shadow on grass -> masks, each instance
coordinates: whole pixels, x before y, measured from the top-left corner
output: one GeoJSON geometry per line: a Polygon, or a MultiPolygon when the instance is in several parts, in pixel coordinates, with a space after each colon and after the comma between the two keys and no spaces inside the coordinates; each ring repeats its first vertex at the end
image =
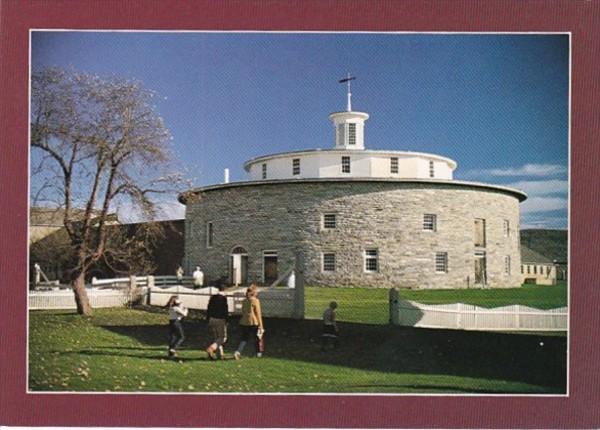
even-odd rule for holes
{"type": "Polygon", "coordinates": [[[137,350],[144,351],[150,351],[154,352],[159,350],[156,348],[137,348],[101,347],[97,347],[94,349],[85,349],[74,351],[65,351],[61,350],[49,351],[51,353],[62,355],[72,354],[77,355],[97,356],[116,357],[125,357],[161,361],[183,362],[206,361],[212,361],[207,357],[203,356],[191,357],[184,357],[180,356],[173,358],[169,358],[165,349],[165,352],[160,354],[139,353],[137,354],[120,352],[123,350],[129,350],[133,351],[137,350]],[[104,351],[98,349],[105,349],[104,351]]]}
{"type": "MultiPolygon", "coordinates": [[[[490,379],[490,391],[497,391],[499,381],[513,381],[542,386],[555,393],[564,393],[566,389],[566,337],[531,334],[510,334],[453,330],[421,329],[394,326],[351,323],[340,323],[340,344],[338,348],[322,352],[320,346],[321,321],[311,320],[265,319],[266,356],[281,359],[309,362],[384,372],[455,376],[490,379]]],[[[134,339],[147,346],[136,348],[140,351],[157,348],[166,348],[167,328],[161,325],[124,326],[120,325],[101,325],[103,329],[134,339]]],[[[199,359],[206,359],[204,351],[208,343],[206,322],[202,320],[191,320],[184,324],[186,336],[185,349],[198,351],[199,359]]],[[[225,348],[230,355],[235,349],[239,338],[238,324],[235,319],[229,323],[229,341],[225,348]]],[[[120,355],[119,349],[135,349],[116,345],[104,351],[92,350],[78,352],[88,354],[120,355]]],[[[247,345],[245,352],[247,356],[251,354],[252,345],[247,345]]],[[[130,354],[135,357],[148,358],[148,354],[130,354]]],[[[457,387],[442,387],[446,389],[462,390],[457,387]]]]}

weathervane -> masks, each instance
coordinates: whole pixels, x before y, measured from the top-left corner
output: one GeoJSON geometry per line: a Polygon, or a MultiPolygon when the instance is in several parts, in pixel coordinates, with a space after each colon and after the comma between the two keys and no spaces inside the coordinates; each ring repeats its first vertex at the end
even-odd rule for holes
{"type": "Polygon", "coordinates": [[[348,112],[352,111],[351,104],[351,81],[356,79],[356,77],[352,77],[349,72],[348,74],[347,72],[347,77],[339,80],[339,83],[347,83],[347,110],[348,112]]]}

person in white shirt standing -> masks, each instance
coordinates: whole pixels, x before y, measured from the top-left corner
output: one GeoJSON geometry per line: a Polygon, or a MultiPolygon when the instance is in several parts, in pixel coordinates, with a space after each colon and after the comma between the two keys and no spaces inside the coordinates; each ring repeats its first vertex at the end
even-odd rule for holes
{"type": "Polygon", "coordinates": [[[172,295],[168,301],[165,307],[168,307],[169,321],[169,344],[168,353],[169,357],[176,357],[176,349],[182,344],[185,339],[183,327],[182,323],[182,319],[188,315],[188,309],[184,307],[179,299],[177,295],[172,295]]]}
{"type": "Polygon", "coordinates": [[[196,288],[200,288],[203,286],[204,282],[204,275],[199,266],[198,265],[192,275],[193,277],[194,287],[196,288]]]}

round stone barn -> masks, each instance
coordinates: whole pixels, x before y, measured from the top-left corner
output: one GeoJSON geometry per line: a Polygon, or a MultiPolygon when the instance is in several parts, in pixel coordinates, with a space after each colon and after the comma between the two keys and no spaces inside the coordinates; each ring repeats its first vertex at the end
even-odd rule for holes
{"type": "Polygon", "coordinates": [[[519,203],[527,198],[523,192],[503,186],[452,180],[457,163],[443,156],[416,152],[368,150],[364,144],[366,113],[352,110],[348,92],[348,109],[329,115],[335,130],[335,146],[331,148],[272,154],[251,159],[244,164],[250,180],[229,183],[226,176],[225,183],[194,189],[180,195],[179,200],[186,205],[185,264],[188,274],[199,264],[210,284],[220,279],[238,286],[254,282],[265,285],[281,280],[295,267],[297,257],[303,262],[305,283],[311,285],[415,288],[508,288],[520,286],[519,203]]]}

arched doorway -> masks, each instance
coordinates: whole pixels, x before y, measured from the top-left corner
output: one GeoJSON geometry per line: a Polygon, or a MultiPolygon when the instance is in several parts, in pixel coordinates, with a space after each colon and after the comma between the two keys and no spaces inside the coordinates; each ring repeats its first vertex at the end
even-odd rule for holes
{"type": "Polygon", "coordinates": [[[248,257],[246,249],[240,246],[235,246],[232,250],[230,254],[230,260],[229,264],[230,270],[230,283],[233,285],[245,285],[247,282],[247,267],[248,257]]]}

